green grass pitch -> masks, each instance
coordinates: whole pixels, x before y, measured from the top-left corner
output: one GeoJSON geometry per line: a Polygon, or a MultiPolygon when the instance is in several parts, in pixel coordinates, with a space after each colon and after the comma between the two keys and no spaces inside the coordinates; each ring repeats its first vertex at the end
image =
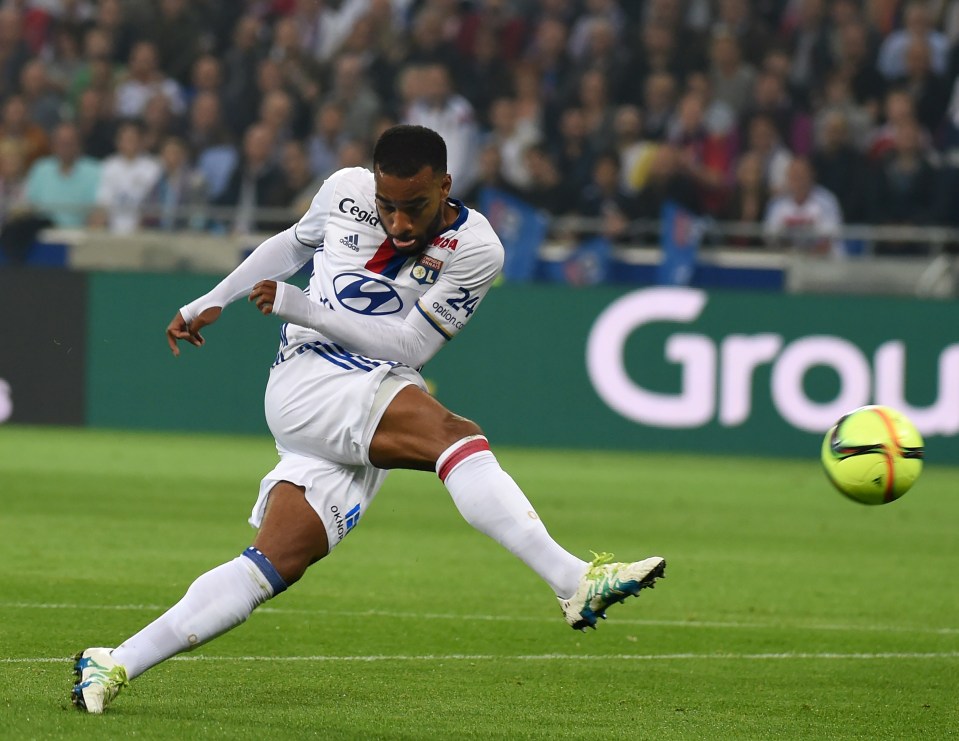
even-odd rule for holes
{"type": "Polygon", "coordinates": [[[512,556],[462,522],[435,476],[406,472],[392,473],[371,510],[338,549],[291,590],[260,608],[244,626],[182,658],[165,663],[135,680],[102,717],[86,716],[70,707],[71,654],[88,645],[115,645],[174,603],[198,574],[238,554],[253,536],[246,522],[259,478],[275,461],[271,439],[0,427],[0,735],[7,738],[438,739],[939,739],[959,734],[959,544],[959,470],[929,464],[913,491],[892,505],[869,508],[849,502],[831,489],[819,467],[817,449],[805,461],[595,452],[498,451],[501,461],[528,493],[555,538],[583,558],[594,548],[630,560],[658,553],[668,558],[667,577],[656,588],[609,610],[609,620],[585,635],[568,629],[548,588],[512,556]]]}

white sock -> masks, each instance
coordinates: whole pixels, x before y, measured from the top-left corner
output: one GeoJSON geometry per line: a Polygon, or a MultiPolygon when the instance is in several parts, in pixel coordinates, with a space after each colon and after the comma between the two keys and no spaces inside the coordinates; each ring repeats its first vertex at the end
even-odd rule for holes
{"type": "Polygon", "coordinates": [[[153,622],[125,641],[112,652],[112,658],[126,668],[128,678],[132,679],[157,664],[179,653],[196,647],[220,635],[245,621],[257,606],[286,589],[286,584],[266,557],[257,549],[250,547],[242,555],[207,572],[195,580],[181,600],[153,622]]]}
{"type": "Polygon", "coordinates": [[[464,438],[448,448],[439,458],[436,465],[437,473],[448,489],[457,508],[469,524],[498,542],[523,561],[548,583],[558,597],[569,598],[574,594],[588,564],[568,553],[552,539],[527,498],[513,480],[499,465],[485,437],[477,435],[464,438]]]}

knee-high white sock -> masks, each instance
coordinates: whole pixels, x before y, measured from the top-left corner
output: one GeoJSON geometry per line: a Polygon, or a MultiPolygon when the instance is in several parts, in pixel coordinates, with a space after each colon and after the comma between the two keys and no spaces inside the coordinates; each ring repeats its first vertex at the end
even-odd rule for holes
{"type": "Polygon", "coordinates": [[[568,598],[573,595],[587,567],[586,563],[567,552],[552,539],[530,503],[513,479],[501,468],[484,436],[470,436],[455,443],[442,453],[436,464],[437,473],[448,489],[457,508],[470,525],[497,541],[524,562],[546,581],[559,597],[568,598]]]}
{"type": "Polygon", "coordinates": [[[268,559],[257,549],[250,547],[240,556],[215,568],[196,579],[181,600],[153,622],[125,641],[112,652],[113,659],[125,666],[129,680],[172,656],[200,645],[243,623],[258,605],[285,590],[287,586],[268,559]]]}

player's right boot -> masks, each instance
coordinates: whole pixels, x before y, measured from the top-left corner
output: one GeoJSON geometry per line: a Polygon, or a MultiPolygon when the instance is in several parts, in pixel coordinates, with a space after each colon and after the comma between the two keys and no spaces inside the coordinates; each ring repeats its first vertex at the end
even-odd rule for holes
{"type": "Polygon", "coordinates": [[[664,577],[665,561],[662,557],[651,557],[634,563],[613,563],[611,554],[598,554],[594,553],[595,557],[582,578],[575,594],[569,600],[558,598],[567,622],[573,629],[584,630],[588,627],[594,628],[598,618],[605,618],[605,611],[608,606],[624,601],[628,596],[637,596],[643,588],[653,588],[656,578],[664,577]]]}
{"type": "Polygon", "coordinates": [[[72,702],[78,709],[95,714],[101,714],[104,709],[128,683],[126,669],[112,659],[111,648],[96,647],[86,649],[75,656],[74,670],[77,680],[74,685],[71,696],[72,702]]]}

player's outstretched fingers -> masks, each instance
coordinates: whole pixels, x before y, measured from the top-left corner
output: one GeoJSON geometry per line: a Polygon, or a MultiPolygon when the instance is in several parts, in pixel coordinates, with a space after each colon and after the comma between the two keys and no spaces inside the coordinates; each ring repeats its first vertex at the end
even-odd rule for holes
{"type": "Polygon", "coordinates": [[[254,302],[258,310],[265,315],[271,315],[276,298],[277,288],[277,282],[270,280],[265,280],[257,283],[253,288],[248,299],[254,302]]]}

